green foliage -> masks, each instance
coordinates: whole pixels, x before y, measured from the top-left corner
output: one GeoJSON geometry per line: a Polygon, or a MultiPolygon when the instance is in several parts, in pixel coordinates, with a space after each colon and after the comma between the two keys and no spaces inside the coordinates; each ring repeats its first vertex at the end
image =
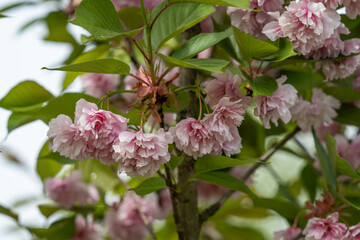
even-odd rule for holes
{"type": "Polygon", "coordinates": [[[222,234],[225,239],[250,240],[248,239],[255,240],[265,240],[265,239],[262,233],[250,227],[241,227],[230,224],[224,221],[216,223],[216,229],[222,234]]]}
{"type": "Polygon", "coordinates": [[[199,174],[211,171],[223,169],[241,165],[248,164],[259,163],[259,159],[243,159],[245,160],[236,159],[224,156],[214,155],[206,155],[201,157],[196,161],[194,166],[197,173],[198,174],[199,174]]]}
{"type": "Polygon", "coordinates": [[[185,157],[185,154],[180,155],[182,156],[177,156],[172,154],[171,155],[170,161],[166,164],[168,164],[171,170],[173,170],[180,165],[183,161],[185,157]]]}
{"type": "Polygon", "coordinates": [[[0,205],[0,214],[2,214],[14,219],[16,221],[18,221],[18,217],[19,219],[18,215],[8,208],[4,207],[5,206],[0,205]]]}
{"type": "Polygon", "coordinates": [[[343,102],[348,102],[353,101],[360,100],[360,92],[355,90],[344,87],[327,87],[323,89],[325,93],[331,95],[339,100],[343,102]]]}
{"type": "Polygon", "coordinates": [[[69,65],[57,68],[50,68],[44,67],[41,69],[51,70],[55,70],[73,72],[80,72],[95,73],[116,74],[129,74],[130,72],[130,67],[125,63],[121,61],[114,59],[108,58],[104,58],[106,59],[99,59],[86,62],[82,62],[69,65]]]}
{"type": "Polygon", "coordinates": [[[13,112],[9,117],[7,126],[8,134],[17,128],[22,126],[26,124],[36,120],[36,118],[32,116],[25,113],[17,112],[13,112]]]}
{"type": "Polygon", "coordinates": [[[249,188],[246,184],[234,177],[229,174],[229,173],[217,171],[214,171],[210,172],[206,172],[199,174],[196,175],[196,179],[205,182],[217,185],[228,188],[233,190],[242,192],[247,194],[253,199],[257,198],[257,197],[249,188]]]}
{"type": "Polygon", "coordinates": [[[216,5],[229,6],[242,8],[245,9],[249,9],[249,0],[169,0],[169,3],[188,3],[186,2],[194,3],[198,3],[216,5]]]}
{"type": "Polygon", "coordinates": [[[161,14],[154,23],[151,33],[152,35],[151,44],[153,49],[157,51],[165,42],[182,32],[198,23],[204,19],[215,11],[214,7],[209,5],[204,4],[188,3],[182,4],[175,4],[170,6],[165,10],[161,14]]]}
{"type": "Polygon", "coordinates": [[[192,38],[188,41],[182,46],[173,53],[172,56],[173,58],[182,59],[191,58],[200,52],[214,45],[228,37],[232,34],[232,30],[230,27],[229,29],[223,32],[213,33],[202,33],[192,38]]]}
{"type": "Polygon", "coordinates": [[[305,166],[301,173],[301,177],[303,184],[309,195],[311,202],[314,202],[316,196],[317,188],[317,177],[318,179],[317,173],[313,166],[309,164],[305,166]]]}
{"type": "Polygon", "coordinates": [[[146,195],[153,192],[160,190],[166,187],[166,183],[165,180],[159,177],[153,177],[145,179],[143,182],[141,182],[137,187],[130,189],[132,190],[137,194],[141,196],[146,195]]]}
{"type": "Polygon", "coordinates": [[[59,42],[69,43],[75,46],[78,45],[76,41],[72,35],[66,30],[68,17],[63,11],[59,11],[57,12],[51,12],[45,19],[46,22],[48,26],[49,32],[47,36],[45,36],[44,40],[50,41],[59,42]]]}
{"type": "Polygon", "coordinates": [[[53,98],[53,95],[37,83],[33,81],[23,81],[9,91],[9,92],[0,102],[0,107],[10,110],[19,111],[25,111],[30,108],[34,108],[34,105],[40,105],[45,102],[53,98]]]}
{"type": "Polygon", "coordinates": [[[75,217],[67,217],[69,218],[64,218],[59,220],[52,223],[48,229],[38,228],[28,228],[29,231],[37,236],[41,238],[47,239],[58,240],[66,240],[72,237],[75,233],[75,217]]]}
{"type": "Polygon", "coordinates": [[[118,13],[119,19],[120,17],[121,22],[123,22],[128,29],[132,30],[140,28],[143,24],[143,19],[141,9],[137,7],[129,7],[125,8],[121,8],[118,13]]]}
{"type": "Polygon", "coordinates": [[[158,55],[168,66],[173,67],[179,67],[195,69],[203,70],[212,72],[221,73],[222,73],[222,69],[227,65],[229,64],[229,62],[225,60],[219,59],[199,59],[195,58],[193,59],[179,60],[175,58],[164,55],[160,53],[158,55]]]}
{"type": "Polygon", "coordinates": [[[360,114],[360,109],[350,104],[342,104],[340,108],[337,112],[338,116],[334,119],[337,121],[342,123],[354,125],[360,127],[360,120],[359,122],[360,114]]]}
{"type": "Polygon", "coordinates": [[[59,162],[55,159],[50,157],[51,152],[49,149],[48,140],[43,146],[39,153],[37,163],[36,170],[41,179],[41,180],[45,180],[47,178],[52,178],[56,176],[59,173],[63,166],[63,164],[59,162]]]}
{"type": "Polygon", "coordinates": [[[251,88],[252,86],[254,96],[259,95],[270,95],[276,91],[278,87],[278,85],[275,79],[269,76],[261,76],[255,78],[251,81],[250,82],[251,88]]]}

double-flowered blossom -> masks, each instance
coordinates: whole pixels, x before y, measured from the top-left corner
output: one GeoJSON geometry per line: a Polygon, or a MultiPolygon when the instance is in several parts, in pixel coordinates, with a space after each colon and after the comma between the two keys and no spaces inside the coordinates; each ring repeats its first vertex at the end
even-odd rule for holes
{"type": "Polygon", "coordinates": [[[152,215],[154,211],[154,204],[146,201],[137,196],[134,196],[134,199],[127,195],[126,196],[118,208],[113,208],[109,209],[106,213],[104,222],[107,229],[111,238],[115,240],[143,240],[150,236],[150,233],[143,221],[137,209],[137,203],[139,208],[151,225],[154,219],[152,215]]]}
{"type": "Polygon", "coordinates": [[[291,112],[293,119],[297,121],[299,127],[304,131],[310,130],[312,126],[316,128],[324,124],[330,124],[333,118],[337,116],[335,109],[340,108],[341,102],[333,97],[324,93],[321,89],[317,88],[313,88],[313,93],[311,102],[303,100],[302,98],[291,108],[291,112]]]}
{"type": "Polygon", "coordinates": [[[112,158],[113,149],[112,145],[115,139],[118,137],[119,133],[126,130],[128,119],[108,111],[98,109],[97,105],[89,102],[81,98],[76,104],[75,119],[75,123],[73,124],[70,118],[64,115],[60,115],[56,118],[51,120],[49,124],[49,129],[48,133],[50,149],[55,152],[58,152],[62,155],[75,160],[83,160],[92,157],[97,159],[106,164],[110,164],[114,162],[112,158]]]}
{"type": "Polygon", "coordinates": [[[239,127],[244,118],[245,112],[242,102],[242,99],[232,102],[226,96],[220,99],[218,104],[212,107],[213,111],[211,114],[207,114],[202,121],[206,127],[215,138],[217,143],[227,156],[234,154],[239,153],[241,148],[241,138],[238,132],[237,126],[239,127]]]}
{"type": "Polygon", "coordinates": [[[318,218],[313,218],[309,220],[306,227],[303,232],[305,236],[305,240],[339,240],[343,239],[343,235],[344,236],[347,229],[346,225],[343,223],[338,222],[338,215],[340,215],[336,212],[327,217],[326,219],[318,218]]]}
{"type": "Polygon", "coordinates": [[[302,230],[302,229],[295,227],[297,226],[293,226],[286,229],[286,230],[275,232],[274,239],[275,240],[281,240],[279,239],[288,240],[292,240],[296,237],[301,234],[302,230]]]}
{"type": "Polygon", "coordinates": [[[346,14],[349,18],[354,19],[360,14],[360,2],[357,0],[343,0],[343,4],[346,8],[346,14]]]}
{"type": "Polygon", "coordinates": [[[214,137],[204,124],[200,121],[189,117],[179,122],[175,127],[170,127],[169,131],[172,135],[176,146],[179,150],[183,151],[188,155],[193,157],[196,159],[204,155],[209,154],[214,151],[214,147],[216,150],[215,151],[219,152],[219,147],[214,137]]]}
{"type": "Polygon", "coordinates": [[[251,0],[248,7],[252,9],[263,10],[263,11],[256,12],[234,7],[228,7],[227,12],[231,19],[231,24],[235,26],[243,31],[252,35],[260,39],[265,40],[266,36],[261,32],[264,27],[268,22],[272,21],[272,17],[266,12],[271,12],[280,11],[284,2],[283,0],[251,0]]]}
{"type": "Polygon", "coordinates": [[[136,176],[140,175],[149,177],[153,175],[159,168],[163,164],[164,164],[170,160],[170,154],[168,151],[168,144],[172,144],[173,140],[171,134],[160,128],[156,134],[150,133],[124,131],[119,134],[116,141],[113,146],[114,152],[113,158],[119,163],[119,171],[125,171],[130,176],[136,176]]]}
{"type": "Polygon", "coordinates": [[[281,78],[277,79],[278,89],[272,94],[267,96],[265,95],[258,95],[254,97],[256,101],[257,106],[254,110],[254,114],[259,117],[264,124],[265,128],[269,129],[270,127],[269,121],[271,120],[277,127],[278,123],[277,120],[281,119],[284,123],[288,123],[291,119],[291,115],[290,108],[294,106],[298,99],[297,95],[297,91],[292,85],[288,84],[283,84],[287,78],[286,76],[282,76],[281,78]]]}
{"type": "Polygon", "coordinates": [[[112,156],[113,150],[112,146],[115,140],[121,132],[127,130],[127,125],[128,119],[121,116],[108,111],[103,110],[99,110],[96,104],[87,102],[83,98],[77,102],[76,106],[75,117],[75,123],[79,130],[83,139],[93,150],[92,155],[95,158],[101,161],[102,163],[109,164],[113,162],[112,156]]]}
{"type": "Polygon", "coordinates": [[[344,137],[343,135],[337,134],[335,137],[337,144],[337,150],[340,156],[349,162],[349,163],[353,168],[355,170],[359,167],[360,163],[360,135],[356,136],[351,142],[344,137]]]}
{"type": "Polygon", "coordinates": [[[45,191],[48,197],[54,201],[60,206],[68,209],[77,204],[81,205],[90,204],[95,204],[99,199],[99,194],[97,188],[93,185],[88,185],[84,183],[82,179],[82,175],[81,171],[73,171],[67,178],[61,179],[46,179],[44,183],[45,191]]]}
{"type": "Polygon", "coordinates": [[[240,86],[244,80],[238,75],[233,75],[228,69],[225,74],[221,74],[213,73],[212,75],[214,79],[207,81],[205,86],[205,90],[208,94],[205,99],[206,103],[211,106],[215,105],[220,99],[224,97],[229,97],[230,101],[234,101],[242,99],[241,103],[244,109],[251,105],[251,97],[247,96],[243,96],[241,91],[240,86]]]}
{"type": "Polygon", "coordinates": [[[101,240],[103,239],[100,225],[97,224],[93,222],[92,217],[89,215],[86,220],[81,214],[77,215],[75,220],[76,230],[75,235],[71,238],[68,240],[101,240]]]}
{"type": "Polygon", "coordinates": [[[349,227],[348,231],[343,239],[344,240],[356,240],[360,239],[360,223],[357,224],[353,226],[349,227]]]}
{"type": "Polygon", "coordinates": [[[321,48],[324,44],[325,39],[329,38],[340,25],[340,15],[335,10],[327,9],[322,2],[313,2],[309,0],[302,1],[293,1],[286,7],[286,11],[278,18],[278,21],[267,23],[270,25],[264,26],[264,32],[272,41],[279,37],[287,37],[293,44],[295,50],[303,55],[307,55],[312,51],[321,48]]]}
{"type": "Polygon", "coordinates": [[[82,76],[82,85],[85,91],[85,93],[89,95],[94,97],[99,98],[103,96],[108,92],[111,91],[115,91],[120,82],[119,76],[118,75],[110,74],[89,73],[82,76]]]}

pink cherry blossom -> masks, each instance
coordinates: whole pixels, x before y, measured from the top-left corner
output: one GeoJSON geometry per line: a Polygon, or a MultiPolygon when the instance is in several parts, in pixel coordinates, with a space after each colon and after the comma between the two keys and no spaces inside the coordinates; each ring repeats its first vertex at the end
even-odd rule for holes
{"type": "Polygon", "coordinates": [[[120,80],[118,75],[110,74],[89,73],[82,76],[82,83],[84,90],[85,88],[85,93],[94,97],[99,98],[105,95],[106,95],[107,92],[112,91],[116,91],[118,84],[119,86],[120,80]]]}
{"type": "Polygon", "coordinates": [[[134,177],[140,175],[149,177],[153,175],[159,168],[163,164],[164,164],[170,160],[170,154],[168,150],[168,144],[172,144],[172,137],[170,133],[165,133],[163,129],[159,129],[156,134],[150,133],[143,133],[142,131],[136,132],[125,131],[120,133],[116,141],[113,146],[114,151],[114,158],[119,164],[119,171],[125,171],[127,175],[134,177]]]}
{"type": "Polygon", "coordinates": [[[322,2],[325,6],[334,10],[335,10],[339,7],[337,6],[341,6],[342,5],[344,0],[312,0],[315,2],[322,2]]]}
{"type": "Polygon", "coordinates": [[[343,4],[346,8],[346,14],[350,19],[354,19],[359,15],[360,11],[360,2],[357,0],[343,0],[343,4]]]}
{"type": "Polygon", "coordinates": [[[81,171],[74,171],[66,178],[62,179],[53,179],[49,178],[45,180],[44,185],[45,191],[48,197],[54,201],[60,206],[68,209],[77,204],[83,205],[88,204],[95,204],[99,199],[99,195],[97,189],[94,185],[88,185],[84,183],[82,179],[82,175],[81,171]]]}
{"type": "Polygon", "coordinates": [[[292,118],[297,121],[299,127],[304,131],[310,130],[312,126],[316,128],[324,124],[330,124],[333,118],[337,116],[335,109],[340,108],[340,101],[330,95],[326,95],[321,89],[317,88],[313,88],[313,93],[311,102],[306,101],[301,98],[291,109],[292,118]]]}
{"type": "Polygon", "coordinates": [[[337,150],[340,156],[349,162],[350,164],[353,168],[355,170],[359,167],[360,163],[360,135],[356,136],[350,143],[343,135],[337,134],[335,137],[337,144],[337,150]]]}
{"type": "MultiPolygon", "coordinates": [[[[237,127],[239,127],[243,119],[244,119],[245,111],[241,103],[242,99],[232,102],[226,96],[220,99],[218,104],[212,107],[214,111],[210,114],[207,114],[202,121],[204,125],[210,132],[215,138],[220,147],[224,150],[225,154],[229,156],[233,154],[239,153],[241,148],[241,138],[238,132],[237,127]]],[[[215,149],[213,153],[216,153],[215,149]]]]}
{"type": "Polygon", "coordinates": [[[265,11],[266,12],[274,12],[282,9],[283,3],[284,5],[284,0],[250,0],[249,7],[249,8],[254,9],[261,9],[265,11]]]}
{"type": "Polygon", "coordinates": [[[78,128],[80,132],[82,137],[86,143],[94,149],[92,156],[97,159],[106,164],[110,164],[114,162],[112,158],[113,149],[112,146],[115,140],[121,132],[127,130],[127,125],[128,119],[125,118],[119,115],[117,115],[109,111],[99,110],[96,104],[90,103],[83,99],[80,99],[76,104],[75,119],[75,123],[78,128]]]}
{"type": "Polygon", "coordinates": [[[357,224],[353,226],[349,227],[348,231],[345,236],[344,239],[345,240],[356,240],[360,239],[360,223],[357,224]]]}
{"type": "Polygon", "coordinates": [[[294,49],[301,54],[306,55],[315,50],[319,49],[324,45],[325,39],[329,38],[340,24],[340,15],[334,10],[325,9],[327,8],[322,3],[306,0],[302,1],[291,1],[285,12],[278,18],[279,25],[270,22],[271,26],[265,26],[265,33],[271,33],[267,35],[270,39],[275,40],[274,32],[279,32],[278,26],[280,26],[282,34],[277,34],[276,37],[284,36],[288,38],[292,41],[294,49]],[[278,29],[271,31],[270,27],[278,29]]]}
{"type": "Polygon", "coordinates": [[[265,128],[269,129],[270,127],[269,121],[271,120],[277,127],[278,125],[277,121],[280,119],[285,123],[288,123],[291,119],[291,115],[290,108],[294,106],[298,99],[297,95],[297,91],[292,85],[288,84],[283,84],[287,78],[286,76],[282,76],[281,78],[277,79],[278,89],[272,94],[267,96],[265,95],[259,95],[255,96],[257,106],[254,110],[255,116],[259,116],[261,120],[264,124],[265,128]]]}
{"type": "Polygon", "coordinates": [[[220,196],[227,192],[227,189],[223,187],[216,185],[204,182],[198,181],[197,184],[198,195],[198,199],[201,201],[214,201],[218,200],[220,196]]]}
{"type": "Polygon", "coordinates": [[[247,96],[243,96],[241,91],[240,86],[244,80],[238,75],[233,75],[228,69],[225,74],[219,74],[213,73],[212,75],[215,79],[210,80],[205,83],[205,90],[208,94],[205,99],[206,103],[211,106],[215,105],[220,99],[224,97],[229,97],[230,101],[234,101],[242,99],[241,103],[244,109],[251,105],[251,97],[247,96]]]}
{"type": "Polygon", "coordinates": [[[60,155],[76,160],[84,160],[89,158],[89,148],[86,143],[82,140],[81,134],[77,127],[73,124],[71,119],[67,116],[62,114],[56,117],[58,118],[52,119],[49,123],[49,129],[47,135],[49,139],[49,148],[54,152],[59,152],[60,155]]]}
{"type": "Polygon", "coordinates": [[[275,232],[274,239],[275,240],[281,240],[279,239],[288,240],[292,240],[299,235],[302,231],[303,230],[295,226],[293,226],[286,229],[286,230],[275,232]]]}
{"type": "Polygon", "coordinates": [[[143,201],[150,205],[151,203],[152,205],[152,209],[151,216],[155,219],[165,219],[169,216],[173,209],[172,207],[172,203],[169,188],[165,188],[157,192],[146,195],[142,200],[143,201]]]}
{"type": "MultiPolygon", "coordinates": [[[[106,212],[105,217],[104,224],[108,231],[111,238],[115,240],[145,240],[150,234],[141,217],[138,212],[134,199],[127,195],[121,204],[118,208],[111,208],[106,212]]],[[[146,216],[150,224],[153,222],[152,212],[154,211],[153,204],[147,202],[137,196],[134,196],[141,212],[146,216]]]]}
{"type": "Polygon", "coordinates": [[[262,40],[266,40],[266,35],[262,33],[262,31],[265,25],[269,22],[273,20],[272,17],[265,12],[264,11],[256,12],[234,7],[228,7],[227,12],[231,19],[231,24],[238,28],[242,31],[246,33],[250,34],[262,40]]]}
{"type": "Polygon", "coordinates": [[[89,215],[86,221],[82,215],[78,214],[75,219],[76,229],[75,235],[71,238],[68,240],[101,240],[103,239],[100,226],[92,221],[92,217],[89,215]]]}
{"type": "Polygon", "coordinates": [[[219,153],[220,149],[214,137],[206,127],[203,123],[193,118],[186,118],[178,123],[175,127],[170,127],[169,131],[172,135],[177,148],[182,151],[183,151],[188,155],[193,157],[196,159],[204,155],[212,153],[214,151],[219,153]]]}
{"type": "Polygon", "coordinates": [[[330,135],[334,136],[338,133],[340,132],[340,127],[341,127],[340,123],[333,121],[335,122],[333,122],[329,124],[323,124],[318,127],[315,129],[317,137],[324,142],[326,138],[326,134],[328,131],[330,135]]]}
{"type": "Polygon", "coordinates": [[[339,60],[330,60],[320,61],[315,63],[315,69],[322,69],[322,71],[326,77],[327,80],[342,79],[348,77],[354,73],[359,65],[360,61],[360,57],[357,55],[358,56],[349,57],[339,60]]]}
{"type": "Polygon", "coordinates": [[[343,223],[338,222],[338,213],[336,212],[327,217],[326,219],[317,218],[313,218],[309,220],[306,227],[303,232],[305,236],[305,240],[340,240],[344,236],[347,229],[346,225],[343,223]]]}

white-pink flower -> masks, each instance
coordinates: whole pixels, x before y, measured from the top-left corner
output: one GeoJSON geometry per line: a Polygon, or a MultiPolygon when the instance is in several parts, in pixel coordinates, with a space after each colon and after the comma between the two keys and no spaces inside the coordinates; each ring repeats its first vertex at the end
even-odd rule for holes
{"type": "Polygon", "coordinates": [[[116,91],[118,84],[119,86],[120,80],[118,75],[110,74],[89,73],[82,76],[82,84],[86,94],[99,98],[105,95],[110,91],[116,91]]]}
{"type": "Polygon", "coordinates": [[[170,127],[169,131],[172,135],[177,148],[182,151],[183,151],[188,155],[193,157],[196,159],[204,155],[209,154],[213,152],[219,152],[220,150],[219,145],[214,137],[211,133],[206,127],[203,123],[193,118],[186,118],[178,123],[175,127],[170,127]]]}
{"type": "Polygon", "coordinates": [[[337,6],[341,6],[343,4],[343,0],[312,0],[315,2],[322,2],[325,6],[335,10],[339,7],[337,6]]]}
{"type": "Polygon", "coordinates": [[[346,8],[346,14],[349,18],[354,19],[359,15],[360,11],[360,2],[357,0],[343,0],[343,4],[346,8]]]}
{"type": "Polygon", "coordinates": [[[143,133],[142,131],[136,132],[125,131],[120,133],[116,141],[113,146],[114,152],[113,158],[119,163],[119,171],[125,171],[128,176],[136,176],[140,175],[149,177],[153,175],[159,168],[163,164],[164,164],[170,160],[170,154],[167,146],[173,142],[171,134],[166,132],[160,128],[156,134],[150,133],[143,133]]]}
{"type": "Polygon", "coordinates": [[[83,205],[88,204],[95,204],[99,200],[99,196],[97,188],[93,184],[88,185],[83,182],[82,175],[81,171],[73,171],[67,178],[61,179],[53,179],[49,178],[45,180],[44,185],[45,191],[48,197],[54,201],[60,206],[68,209],[77,204],[83,205]]]}
{"type": "Polygon", "coordinates": [[[333,121],[335,122],[333,122],[329,124],[323,124],[318,127],[315,129],[317,137],[321,140],[324,141],[326,140],[326,134],[328,131],[330,135],[333,136],[334,136],[340,132],[340,127],[341,127],[340,123],[333,121]]]}
{"type": "Polygon", "coordinates": [[[348,231],[345,236],[343,240],[356,240],[360,239],[360,223],[357,224],[353,226],[349,227],[348,231]]]}
{"type": "Polygon", "coordinates": [[[78,214],[75,219],[76,229],[75,235],[71,238],[68,240],[101,240],[103,239],[100,225],[97,224],[93,222],[92,218],[89,214],[86,220],[85,219],[82,215],[78,214]]]}
{"type": "Polygon", "coordinates": [[[236,101],[242,99],[241,103],[244,109],[251,105],[252,101],[250,96],[243,96],[240,87],[244,80],[238,75],[233,75],[228,69],[225,74],[221,74],[213,73],[212,75],[214,79],[207,81],[205,85],[205,90],[209,95],[206,96],[205,101],[208,105],[212,106],[216,104],[220,99],[224,97],[228,97],[232,101],[236,101]]]}
{"type": "Polygon", "coordinates": [[[349,163],[353,168],[355,170],[359,167],[360,163],[360,135],[356,136],[350,143],[343,135],[337,134],[335,137],[337,145],[337,150],[339,155],[347,161],[349,162],[349,163]]]}
{"type": "Polygon", "coordinates": [[[341,240],[343,236],[344,236],[347,229],[346,225],[343,223],[338,222],[338,213],[336,212],[327,217],[326,219],[316,218],[311,218],[308,222],[306,227],[303,232],[305,236],[305,240],[341,240]]]}
{"type": "Polygon", "coordinates": [[[265,95],[258,95],[254,97],[257,105],[254,111],[255,116],[259,116],[261,120],[264,124],[265,128],[269,129],[270,125],[269,121],[271,120],[277,127],[278,125],[278,120],[281,119],[284,123],[288,123],[291,119],[291,115],[290,108],[294,106],[298,99],[297,91],[292,85],[288,84],[283,84],[287,78],[286,76],[282,76],[281,78],[277,79],[278,89],[272,94],[267,96],[265,95]]]}
{"type": "MultiPolygon", "coordinates": [[[[150,234],[142,219],[137,210],[135,201],[127,194],[120,206],[117,209],[113,208],[109,209],[106,213],[104,223],[108,231],[111,238],[115,240],[145,240],[150,234]]],[[[146,216],[150,224],[154,221],[152,214],[154,210],[153,208],[153,204],[145,201],[138,196],[134,196],[141,212],[146,216]]]]}
{"type": "Polygon", "coordinates": [[[125,118],[119,115],[117,115],[109,111],[99,110],[96,104],[90,103],[83,99],[80,99],[76,104],[75,119],[75,123],[79,130],[82,137],[87,144],[93,148],[92,156],[97,159],[106,164],[110,164],[114,162],[112,158],[113,149],[112,146],[115,140],[121,132],[127,130],[127,125],[128,119],[125,118]]]}
{"type": "MultiPolygon", "coordinates": [[[[214,136],[217,142],[224,151],[226,155],[231,156],[229,155],[235,154],[240,152],[241,147],[241,138],[238,132],[237,127],[239,127],[244,118],[245,113],[245,109],[241,103],[242,99],[232,102],[226,96],[220,99],[218,104],[212,107],[214,111],[210,114],[207,114],[202,121],[204,125],[210,132],[210,134],[214,136]]],[[[215,150],[214,148],[214,153],[218,153],[215,150]]]]}
{"type": "Polygon", "coordinates": [[[287,228],[286,230],[275,232],[274,239],[275,240],[281,240],[279,239],[288,240],[292,240],[299,235],[302,231],[303,230],[294,226],[291,227],[287,228]]]}
{"type": "Polygon", "coordinates": [[[49,148],[54,152],[59,152],[60,155],[67,157],[74,160],[84,160],[89,158],[89,154],[92,150],[88,146],[83,140],[80,132],[77,127],[73,124],[71,119],[67,116],[62,114],[56,117],[58,118],[52,119],[49,123],[49,129],[47,135],[49,139],[49,148]]]}
{"type": "MultiPolygon", "coordinates": [[[[321,48],[324,44],[325,39],[329,38],[333,34],[335,29],[340,25],[340,15],[334,10],[328,10],[321,2],[314,2],[307,0],[301,1],[291,1],[285,12],[278,18],[279,25],[268,23],[273,27],[277,28],[280,26],[282,34],[278,34],[278,36],[283,36],[289,38],[292,42],[295,50],[303,55],[307,55],[312,51],[321,48]]],[[[265,26],[266,32],[270,33],[269,38],[275,41],[274,33],[279,31],[270,31],[269,26],[265,26]]]]}
{"type": "Polygon", "coordinates": [[[299,127],[304,131],[310,130],[312,127],[316,128],[324,124],[330,124],[333,118],[337,116],[335,109],[339,109],[341,104],[339,100],[329,95],[326,95],[321,89],[317,88],[313,88],[313,93],[311,102],[306,101],[301,98],[291,109],[292,118],[297,121],[299,127]]]}

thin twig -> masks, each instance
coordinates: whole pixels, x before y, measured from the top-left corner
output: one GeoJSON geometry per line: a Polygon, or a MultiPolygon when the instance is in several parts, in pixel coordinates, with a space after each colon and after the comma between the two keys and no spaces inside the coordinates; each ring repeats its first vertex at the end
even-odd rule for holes
{"type": "Polygon", "coordinates": [[[161,14],[161,13],[167,9],[167,8],[173,4],[174,3],[169,3],[165,5],[163,9],[160,10],[160,11],[155,17],[151,23],[150,27],[150,31],[151,30],[155,22],[161,14]]]}
{"type": "MultiPolygon", "coordinates": [[[[241,179],[244,182],[254,173],[256,169],[260,167],[264,162],[268,161],[271,156],[278,150],[283,146],[285,145],[287,141],[294,137],[300,130],[301,129],[297,127],[282,140],[266,152],[266,153],[261,156],[259,160],[262,163],[257,163],[252,166],[241,179]]],[[[221,207],[226,201],[235,192],[234,190],[230,190],[221,196],[219,200],[210,206],[201,213],[199,218],[200,224],[201,224],[206,221],[209,217],[213,216],[221,207]]]]}
{"type": "Polygon", "coordinates": [[[141,210],[140,205],[136,198],[136,194],[132,191],[129,185],[121,179],[116,170],[112,167],[111,168],[111,169],[114,173],[123,187],[128,191],[135,204],[136,209],[142,220],[144,224],[148,230],[153,240],[157,240],[157,239],[152,229],[152,227],[147,217],[141,210]]]}

